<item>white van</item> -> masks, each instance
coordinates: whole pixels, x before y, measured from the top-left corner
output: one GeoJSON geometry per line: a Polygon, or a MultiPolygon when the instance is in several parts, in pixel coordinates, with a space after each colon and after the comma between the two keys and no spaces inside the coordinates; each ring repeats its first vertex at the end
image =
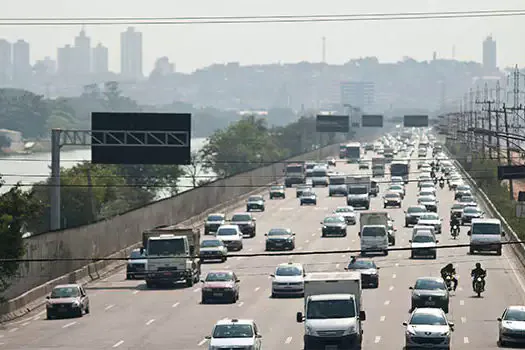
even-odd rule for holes
{"type": "Polygon", "coordinates": [[[470,254],[473,254],[477,251],[496,251],[498,255],[502,255],[502,238],[506,233],[502,231],[500,219],[472,219],[471,229],[467,232],[470,237],[470,254]]]}
{"type": "Polygon", "coordinates": [[[361,251],[361,255],[366,255],[368,250],[371,254],[376,254],[382,252],[386,257],[388,254],[388,249],[389,245],[387,227],[384,225],[364,225],[359,233],[360,239],[361,251]]]}

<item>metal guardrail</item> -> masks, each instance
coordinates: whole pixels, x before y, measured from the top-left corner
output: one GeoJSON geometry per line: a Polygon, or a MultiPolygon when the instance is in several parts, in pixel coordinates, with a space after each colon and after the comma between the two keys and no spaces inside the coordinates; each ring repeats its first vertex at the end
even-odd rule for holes
{"type": "MultiPolygon", "coordinates": [[[[493,217],[498,219],[501,221],[503,228],[507,235],[505,238],[506,241],[518,241],[521,239],[519,237],[506,220],[503,216],[497,209],[482,189],[478,187],[474,179],[468,173],[459,162],[452,157],[448,149],[444,147],[448,155],[453,161],[456,167],[463,175],[467,180],[471,186],[475,191],[475,195],[482,200],[484,206],[490,213],[493,217]]],[[[511,244],[507,245],[512,249],[519,260],[522,266],[525,266],[525,244],[521,243],[517,244],[511,244]]]]}

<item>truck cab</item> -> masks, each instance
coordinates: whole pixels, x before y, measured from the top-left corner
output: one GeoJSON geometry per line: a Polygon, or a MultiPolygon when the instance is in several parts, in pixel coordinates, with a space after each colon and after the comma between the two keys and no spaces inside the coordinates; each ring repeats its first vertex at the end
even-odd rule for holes
{"type": "Polygon", "coordinates": [[[382,252],[386,257],[388,254],[389,241],[388,236],[388,230],[387,226],[383,225],[364,225],[359,233],[361,249],[361,255],[365,255],[370,252],[376,254],[382,252]]]}
{"type": "Polygon", "coordinates": [[[477,251],[496,251],[497,255],[502,255],[502,237],[506,235],[502,230],[500,219],[472,219],[471,229],[467,232],[470,239],[470,253],[473,254],[477,251]]]}

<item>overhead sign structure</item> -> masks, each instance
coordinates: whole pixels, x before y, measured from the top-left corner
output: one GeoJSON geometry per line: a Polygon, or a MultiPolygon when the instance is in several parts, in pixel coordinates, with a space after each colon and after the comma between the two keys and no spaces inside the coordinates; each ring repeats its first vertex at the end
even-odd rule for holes
{"type": "Polygon", "coordinates": [[[91,151],[93,164],[129,164],[188,165],[191,161],[191,114],[163,113],[129,113],[97,112],[92,114],[91,151]]]}
{"type": "Polygon", "coordinates": [[[428,115],[406,115],[405,114],[403,124],[404,122],[404,127],[428,127],[429,123],[429,120],[428,115]]]}
{"type": "Polygon", "coordinates": [[[348,115],[317,115],[316,126],[316,132],[335,132],[348,133],[350,128],[350,121],[348,115]]]}
{"type": "Polygon", "coordinates": [[[363,127],[377,127],[382,128],[383,126],[383,115],[364,115],[362,116],[361,125],[363,127]]]}
{"type": "Polygon", "coordinates": [[[498,166],[498,179],[501,180],[524,179],[525,177],[525,166],[523,165],[513,166],[515,165],[511,165],[507,166],[498,166]]]}

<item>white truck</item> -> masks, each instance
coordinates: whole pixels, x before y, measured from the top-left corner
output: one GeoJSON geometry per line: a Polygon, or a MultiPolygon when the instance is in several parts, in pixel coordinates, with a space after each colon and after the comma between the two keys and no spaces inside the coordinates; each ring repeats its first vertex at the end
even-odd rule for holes
{"type": "Polygon", "coordinates": [[[496,251],[497,255],[502,255],[502,239],[505,235],[505,233],[502,229],[501,223],[499,219],[472,219],[471,227],[467,234],[470,238],[470,254],[473,254],[477,251],[496,251]]]}
{"type": "Polygon", "coordinates": [[[354,349],[361,349],[363,336],[362,321],[366,321],[366,315],[362,303],[361,273],[357,272],[316,272],[306,274],[304,281],[304,312],[298,312],[296,316],[297,322],[304,323],[305,330],[304,339],[304,349],[343,349],[347,350],[354,349]]]}
{"type": "Polygon", "coordinates": [[[306,169],[304,163],[291,163],[287,164],[284,170],[285,174],[285,187],[291,187],[295,184],[306,184],[306,169]]]}
{"type": "Polygon", "coordinates": [[[200,252],[200,231],[191,227],[181,227],[176,226],[161,226],[143,232],[143,245],[146,251],[146,270],[145,281],[148,288],[155,287],[156,285],[169,284],[184,281],[189,288],[200,280],[201,266],[201,262],[199,258],[200,252]]]}
{"type": "Polygon", "coordinates": [[[356,208],[365,208],[367,211],[370,207],[370,200],[371,178],[368,176],[347,176],[345,180],[347,187],[347,205],[356,208]]]}
{"type": "Polygon", "coordinates": [[[389,215],[386,211],[382,212],[378,211],[370,211],[360,213],[360,229],[359,233],[361,249],[361,255],[365,255],[368,253],[376,253],[383,252],[384,256],[388,255],[389,239],[389,215]]]}
{"type": "Polygon", "coordinates": [[[385,174],[385,158],[383,157],[373,157],[372,160],[372,176],[375,177],[383,177],[385,174]]]}

